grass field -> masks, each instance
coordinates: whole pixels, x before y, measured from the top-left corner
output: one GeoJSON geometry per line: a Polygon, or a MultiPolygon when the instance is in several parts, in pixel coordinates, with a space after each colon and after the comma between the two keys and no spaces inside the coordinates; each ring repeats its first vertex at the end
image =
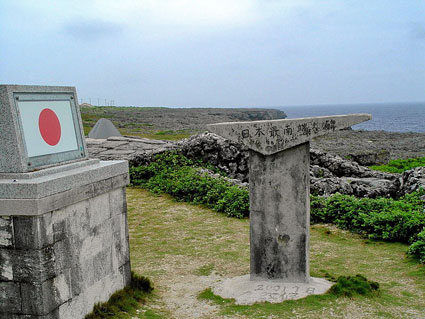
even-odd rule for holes
{"type": "Polygon", "coordinates": [[[220,279],[249,273],[249,220],[229,218],[205,208],[178,202],[166,195],[156,196],[143,189],[128,188],[127,193],[128,202],[130,243],[132,267],[136,272],[150,278],[154,282],[155,289],[153,294],[137,313],[137,318],[425,318],[425,267],[407,258],[405,254],[408,245],[401,244],[371,241],[329,225],[313,225],[311,229],[310,256],[311,276],[322,277],[327,273],[334,276],[364,274],[368,279],[380,282],[381,288],[379,295],[372,297],[337,298],[331,295],[313,296],[297,301],[289,301],[279,304],[261,304],[250,306],[240,306],[212,295],[207,289],[220,279]]]}

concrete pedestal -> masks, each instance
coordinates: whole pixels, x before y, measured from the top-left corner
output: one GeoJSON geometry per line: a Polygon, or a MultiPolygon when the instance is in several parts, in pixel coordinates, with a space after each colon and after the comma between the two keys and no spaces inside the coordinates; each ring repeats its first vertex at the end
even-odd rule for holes
{"type": "Polygon", "coordinates": [[[251,280],[249,275],[245,275],[227,279],[213,287],[213,292],[221,297],[229,299],[235,299],[235,303],[241,305],[248,305],[261,302],[278,303],[288,300],[295,300],[307,297],[308,296],[322,294],[326,293],[333,284],[325,279],[311,277],[308,282],[300,283],[293,283],[283,282],[279,280],[271,280],[267,279],[261,280],[251,280]]]}
{"type": "Polygon", "coordinates": [[[99,162],[98,160],[88,160],[28,173],[0,173],[0,317],[5,319],[32,318],[82,318],[91,311],[95,303],[106,301],[112,293],[128,284],[130,280],[130,268],[125,187],[128,183],[128,165],[126,161],[99,162]]]}
{"type": "Polygon", "coordinates": [[[309,218],[310,212],[309,189],[309,167],[310,163],[309,146],[308,142],[271,155],[263,155],[255,151],[250,151],[249,167],[250,193],[250,274],[252,280],[269,279],[278,279],[284,282],[308,282],[309,278],[309,218]]]}

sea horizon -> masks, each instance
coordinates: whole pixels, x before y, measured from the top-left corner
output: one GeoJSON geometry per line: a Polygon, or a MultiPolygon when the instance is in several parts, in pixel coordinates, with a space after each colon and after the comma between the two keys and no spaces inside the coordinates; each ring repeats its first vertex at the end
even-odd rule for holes
{"type": "Polygon", "coordinates": [[[140,106],[138,107],[179,108],[186,108],[191,109],[202,108],[237,109],[247,108],[258,109],[274,109],[284,111],[288,118],[298,118],[305,117],[350,114],[367,113],[372,115],[372,120],[355,125],[351,128],[358,130],[377,131],[381,130],[391,132],[410,132],[425,133],[425,102],[390,102],[388,103],[364,103],[342,104],[295,105],[281,106],[193,106],[186,107],[184,106],[140,106]]]}
{"type": "Polygon", "coordinates": [[[399,102],[397,103],[351,104],[329,105],[283,106],[274,108],[284,111],[289,118],[320,116],[346,114],[367,113],[372,115],[372,120],[355,125],[351,128],[358,130],[380,130],[392,132],[425,132],[425,102],[399,102]]]}

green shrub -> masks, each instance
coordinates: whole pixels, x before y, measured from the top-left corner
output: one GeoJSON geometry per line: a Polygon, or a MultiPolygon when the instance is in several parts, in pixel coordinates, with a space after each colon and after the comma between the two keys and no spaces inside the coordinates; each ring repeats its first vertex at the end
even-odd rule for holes
{"type": "Polygon", "coordinates": [[[353,276],[355,277],[349,276],[342,276],[338,277],[337,282],[330,288],[329,293],[339,296],[353,297],[355,295],[370,295],[374,292],[379,291],[379,283],[372,281],[367,280],[364,276],[360,275],[353,276]]]}
{"type": "MultiPolygon", "coordinates": [[[[128,314],[139,307],[139,304],[144,301],[146,295],[152,291],[153,289],[152,285],[149,279],[131,272],[132,280],[130,285],[114,293],[107,302],[95,304],[92,312],[84,317],[87,319],[97,319],[110,318],[123,313],[128,314]]],[[[129,318],[131,316],[124,316],[129,318]]]]}
{"type": "Polygon", "coordinates": [[[420,199],[425,193],[422,189],[421,191],[407,195],[397,200],[385,198],[372,199],[368,198],[357,198],[353,196],[337,194],[325,199],[315,196],[311,196],[311,219],[312,223],[331,223],[335,224],[341,228],[350,230],[354,232],[368,234],[370,238],[391,241],[398,241],[407,243],[411,241],[412,237],[420,232],[425,225],[425,215],[423,205],[423,201],[420,199]]]}
{"type": "Polygon", "coordinates": [[[385,172],[394,173],[402,173],[407,170],[413,169],[413,168],[425,166],[425,156],[420,158],[401,159],[397,160],[391,160],[387,165],[373,166],[370,167],[371,169],[385,172]]]}
{"type": "Polygon", "coordinates": [[[249,216],[249,198],[248,191],[232,184],[224,179],[211,177],[206,174],[199,173],[195,167],[203,166],[209,168],[209,166],[201,162],[196,162],[189,159],[179,153],[174,151],[161,154],[155,157],[151,163],[145,166],[133,167],[130,168],[130,177],[132,185],[138,185],[143,186],[155,193],[167,193],[179,200],[196,204],[200,204],[217,211],[225,213],[227,216],[241,218],[249,216]]]}
{"type": "Polygon", "coordinates": [[[166,152],[156,155],[153,161],[149,165],[141,166],[130,166],[129,170],[131,183],[134,185],[143,185],[152,177],[164,172],[173,171],[177,168],[188,167],[194,166],[196,164],[194,162],[176,151],[166,152]]]}
{"type": "Polygon", "coordinates": [[[311,223],[331,223],[336,224],[340,228],[367,235],[372,239],[410,243],[409,254],[417,256],[422,263],[425,263],[425,234],[422,233],[425,226],[425,219],[424,204],[421,198],[425,193],[424,189],[419,191],[406,195],[398,200],[383,198],[374,199],[366,198],[357,198],[353,196],[336,194],[327,198],[315,196],[311,196],[311,223]]]}
{"type": "Polygon", "coordinates": [[[410,246],[408,252],[408,254],[414,256],[418,258],[420,262],[425,264],[425,227],[415,238],[413,242],[410,246]]]}
{"type": "MultiPolygon", "coordinates": [[[[372,239],[403,242],[412,244],[409,250],[409,254],[417,256],[424,263],[424,238],[417,235],[425,228],[425,213],[421,196],[425,195],[425,190],[420,190],[396,200],[387,198],[370,199],[338,194],[327,198],[311,195],[311,223],[332,223],[343,229],[367,235],[372,239]]],[[[151,163],[145,166],[130,167],[131,184],[144,186],[155,193],[167,193],[179,200],[203,205],[232,217],[242,218],[249,216],[249,195],[247,190],[235,186],[221,178],[213,178],[205,174],[202,174],[195,168],[206,164],[188,159],[180,153],[175,151],[164,153],[155,157],[151,163]]]]}

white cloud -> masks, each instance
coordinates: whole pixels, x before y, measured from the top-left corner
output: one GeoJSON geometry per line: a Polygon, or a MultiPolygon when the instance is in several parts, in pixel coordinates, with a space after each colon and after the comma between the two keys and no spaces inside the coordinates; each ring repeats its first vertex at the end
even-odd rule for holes
{"type": "Polygon", "coordinates": [[[131,0],[113,1],[97,0],[95,6],[102,14],[107,16],[112,19],[117,18],[121,20],[132,21],[138,23],[145,23],[174,26],[212,26],[235,25],[243,25],[254,21],[258,16],[258,12],[256,8],[258,2],[254,0],[187,0],[145,0],[139,1],[131,0]]]}
{"type": "Polygon", "coordinates": [[[412,99],[423,100],[423,26],[420,22],[425,10],[425,4],[395,0],[358,1],[322,0],[71,0],[64,1],[52,0],[0,0],[0,45],[2,49],[0,63],[0,76],[5,82],[18,83],[69,84],[77,86],[85,96],[112,96],[123,103],[185,105],[259,105],[284,103],[297,104],[321,102],[351,102],[381,99],[388,93],[387,82],[393,87],[400,87],[387,100],[399,100],[410,94],[412,99]],[[375,96],[358,94],[365,87],[373,88],[375,96]],[[358,83],[353,86],[353,79],[358,79],[358,83]]]}
{"type": "Polygon", "coordinates": [[[40,0],[36,2],[25,0],[16,0],[16,1],[4,4],[4,11],[9,13],[3,16],[0,11],[0,18],[7,19],[9,24],[13,21],[19,21],[21,27],[31,30],[36,26],[38,32],[59,30],[65,25],[76,24],[80,21],[99,21],[105,24],[109,23],[129,26],[127,30],[153,32],[173,32],[179,29],[187,33],[198,33],[206,30],[217,31],[243,27],[254,28],[277,17],[283,23],[291,21],[290,16],[299,9],[310,8],[316,6],[311,0],[119,0],[99,0],[87,1],[83,0],[61,1],[40,0]]]}
{"type": "Polygon", "coordinates": [[[284,17],[293,13],[294,9],[314,7],[317,5],[311,0],[123,0],[119,1],[111,0],[96,0],[93,4],[91,11],[98,18],[117,20],[131,24],[141,25],[181,27],[216,27],[220,28],[246,26],[251,26],[257,22],[265,21],[272,16],[280,15],[284,17]]]}

